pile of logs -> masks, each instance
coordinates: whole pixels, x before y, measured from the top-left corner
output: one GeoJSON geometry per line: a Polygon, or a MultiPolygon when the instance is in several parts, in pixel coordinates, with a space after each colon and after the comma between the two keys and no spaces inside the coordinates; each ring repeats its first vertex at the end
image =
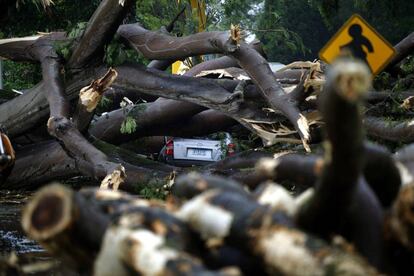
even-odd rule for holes
{"type": "Polygon", "coordinates": [[[361,105],[372,80],[367,65],[351,60],[341,60],[329,70],[321,102],[321,111],[326,123],[325,156],[321,158],[308,156],[304,158],[296,154],[262,159],[257,163],[253,178],[259,185],[253,190],[230,178],[192,172],[175,178],[168,201],[147,200],[114,190],[89,188],[75,192],[62,185],[54,184],[41,189],[23,211],[22,225],[28,235],[77,271],[99,275],[251,275],[255,274],[266,275],[376,275],[383,273],[409,275],[413,267],[414,231],[414,185],[409,167],[411,147],[402,150],[397,159],[380,147],[364,142],[362,123],[361,105]],[[314,186],[295,197],[274,181],[301,179],[314,186]],[[296,167],[298,158],[302,158],[300,168],[296,167]],[[405,179],[411,176],[410,184],[405,179]]]}
{"type": "MultiPolygon", "coordinates": [[[[407,145],[394,154],[381,146],[367,142],[363,134],[388,141],[408,143],[414,142],[412,119],[401,122],[382,119],[385,101],[400,102],[399,113],[405,120],[412,106],[414,93],[409,90],[396,94],[392,91],[373,91],[371,75],[365,65],[351,59],[341,59],[331,66],[318,62],[295,62],[273,73],[258,42],[245,43],[240,28],[233,25],[229,31],[200,33],[178,38],[169,34],[173,24],[157,32],[147,30],[137,23],[121,24],[135,1],[103,0],[79,37],[73,38],[60,32],[0,40],[0,57],[16,61],[40,63],[43,79],[39,84],[14,98],[1,99],[0,108],[0,127],[6,131],[16,150],[15,166],[0,172],[0,187],[4,189],[36,188],[49,182],[86,175],[102,189],[83,189],[77,192],[58,184],[42,188],[24,210],[22,223],[26,233],[76,271],[98,275],[186,275],[203,274],[236,275],[240,274],[323,275],[329,274],[372,275],[383,273],[410,275],[414,264],[414,145],[407,145]],[[199,173],[149,160],[128,150],[128,143],[136,141],[136,150],[147,151],[151,145],[159,146],[159,136],[200,136],[228,129],[238,124],[261,139],[266,147],[281,142],[297,144],[307,152],[314,149],[314,144],[324,141],[324,155],[272,152],[261,150],[249,150],[207,166],[190,169],[199,173]],[[114,40],[152,60],[148,67],[132,62],[110,67],[103,62],[106,45],[114,40]],[[172,75],[164,71],[172,62],[203,54],[221,54],[220,58],[197,64],[182,76],[172,75]],[[170,191],[167,202],[147,200],[118,191],[137,193],[147,187],[170,191]],[[102,114],[95,109],[104,96],[112,100],[102,114]],[[127,119],[134,121],[134,131],[126,134],[120,130],[127,119]],[[277,183],[286,183],[301,187],[294,196],[277,183]],[[63,55],[58,49],[67,46],[70,55],[63,55]],[[322,139],[320,133],[323,126],[327,138],[322,139]]],[[[414,32],[395,46],[397,54],[386,69],[391,76],[398,76],[401,62],[414,50],[414,32]]]]}

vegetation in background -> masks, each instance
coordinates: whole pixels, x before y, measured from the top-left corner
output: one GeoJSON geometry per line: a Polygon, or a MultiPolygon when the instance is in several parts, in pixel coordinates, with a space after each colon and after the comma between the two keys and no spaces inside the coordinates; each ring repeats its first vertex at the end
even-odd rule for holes
{"type": "Polygon", "coordinates": [[[312,60],[316,58],[319,50],[329,38],[329,34],[327,29],[322,22],[322,18],[316,9],[309,4],[308,1],[298,0],[284,0],[276,1],[266,0],[263,7],[258,14],[256,36],[261,40],[264,45],[264,49],[270,60],[286,63],[298,60],[312,60]]]}
{"type": "Polygon", "coordinates": [[[414,1],[394,0],[265,0],[230,0],[226,1],[214,0],[206,0],[208,20],[210,29],[229,29],[230,23],[239,24],[250,33],[254,33],[262,42],[268,57],[270,61],[276,61],[287,63],[298,60],[312,60],[318,57],[318,52],[332,36],[352,14],[357,13],[361,15],[388,40],[394,45],[411,32],[414,25],[414,1]]]}
{"type": "Polygon", "coordinates": [[[184,8],[186,9],[184,15],[180,16],[178,20],[175,23],[174,28],[170,34],[179,36],[191,34],[196,32],[198,24],[196,17],[193,16],[191,7],[188,1],[181,0],[179,4],[176,0],[147,0],[145,1],[136,1],[136,20],[142,24],[146,28],[152,30],[158,30],[170,24],[171,22],[180,12],[184,8]]]}
{"type": "Polygon", "coordinates": [[[17,63],[10,61],[5,60],[4,63],[3,69],[4,89],[9,90],[14,89],[18,91],[28,89],[32,87],[42,79],[41,74],[41,69],[39,64],[25,63],[17,63]]]}

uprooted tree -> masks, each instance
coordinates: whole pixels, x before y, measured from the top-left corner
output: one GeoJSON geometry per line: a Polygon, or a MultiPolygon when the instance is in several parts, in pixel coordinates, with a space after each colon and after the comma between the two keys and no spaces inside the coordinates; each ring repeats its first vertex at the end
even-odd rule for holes
{"type": "MultiPolygon", "coordinates": [[[[187,272],[191,274],[237,265],[246,274],[260,268],[270,274],[302,275],[305,270],[314,275],[343,271],[358,275],[376,274],[374,270],[342,241],[339,249],[329,244],[334,235],[344,236],[368,262],[379,271],[403,273],[413,265],[413,148],[409,145],[393,155],[385,149],[364,141],[363,126],[369,135],[383,140],[409,142],[414,141],[412,121],[391,122],[381,118],[383,103],[393,96],[391,91],[369,91],[371,80],[364,66],[356,62],[344,61],[325,75],[326,65],[319,62],[295,62],[276,72],[272,72],[257,43],[245,43],[239,27],[233,26],[227,31],[207,32],[181,37],[170,36],[167,28],[152,32],[137,24],[122,24],[134,1],[103,0],[80,36],[72,37],[60,32],[0,40],[0,56],[14,61],[38,62],[41,66],[43,81],[19,96],[0,105],[0,124],[12,140],[16,150],[16,162],[9,173],[2,175],[2,189],[32,188],[50,181],[85,175],[98,181],[102,189],[122,190],[136,192],[145,187],[172,188],[176,202],[170,206],[157,203],[154,209],[148,207],[151,203],[120,193],[84,191],[76,194],[58,185],[40,193],[26,210],[23,224],[29,235],[81,270],[104,275],[105,263],[111,259],[117,274],[136,271],[146,275],[187,272]],[[228,177],[186,175],[185,169],[154,162],[130,153],[119,145],[142,138],[165,135],[183,136],[202,135],[226,129],[238,123],[262,139],[264,145],[269,146],[282,141],[300,144],[307,151],[311,150],[310,144],[318,141],[319,126],[326,124],[327,139],[324,156],[292,154],[277,155],[264,151],[247,151],[208,166],[197,168],[200,172],[228,177]],[[130,62],[110,68],[102,62],[105,48],[114,38],[152,61],[148,66],[130,62]],[[182,76],[174,75],[162,71],[174,61],[205,54],[222,54],[220,58],[197,64],[182,76]],[[296,185],[312,189],[293,200],[279,185],[258,186],[267,180],[278,182],[289,180],[296,185]],[[114,100],[105,115],[95,116],[95,109],[104,96],[114,100]],[[119,104],[124,97],[134,99],[144,95],[150,100],[140,104],[119,104]],[[142,264],[141,253],[154,258],[155,266],[142,264]],[[134,131],[128,134],[120,130],[132,119],[134,131]],[[367,100],[364,118],[361,113],[363,94],[367,100]],[[321,97],[321,109],[317,111],[315,99],[321,97]],[[240,187],[243,183],[254,193],[249,193],[240,187]],[[224,75],[230,78],[215,79],[211,75],[224,75]],[[70,51],[62,55],[62,44],[70,51]],[[142,251],[133,244],[143,244],[142,251]],[[216,216],[224,221],[211,221],[216,216]]],[[[398,53],[386,70],[397,75],[400,63],[414,48],[414,32],[395,46],[398,53]]],[[[401,110],[411,109],[414,92],[408,90],[397,94],[402,100],[401,110]]],[[[217,274],[231,274],[235,271],[223,270],[217,274]]]]}

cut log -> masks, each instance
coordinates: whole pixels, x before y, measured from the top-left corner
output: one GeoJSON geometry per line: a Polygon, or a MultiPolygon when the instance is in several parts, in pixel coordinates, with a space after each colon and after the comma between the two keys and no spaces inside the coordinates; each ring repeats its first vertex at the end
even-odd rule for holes
{"type": "Polygon", "coordinates": [[[250,196],[243,188],[240,184],[234,181],[225,179],[221,177],[208,175],[203,175],[196,173],[189,173],[191,174],[184,175],[177,178],[173,186],[172,193],[174,196],[182,200],[188,200],[208,190],[217,189],[234,193],[239,193],[246,196],[250,196]]]}
{"type": "Polygon", "coordinates": [[[280,212],[271,213],[268,208],[259,205],[252,200],[237,193],[223,192],[219,190],[211,190],[194,198],[182,206],[177,213],[178,217],[186,221],[207,240],[215,239],[224,240],[242,250],[246,250],[264,262],[264,270],[269,274],[301,275],[305,274],[316,275],[321,275],[329,271],[336,273],[342,270],[354,275],[376,275],[375,270],[368,265],[359,256],[339,251],[328,247],[324,242],[302,232],[291,228],[289,220],[280,212]],[[345,268],[345,264],[351,264],[345,268]]]}
{"type": "Polygon", "coordinates": [[[23,213],[22,222],[23,229],[31,238],[36,240],[44,247],[54,254],[61,257],[66,262],[81,271],[90,272],[95,258],[99,250],[102,238],[109,223],[109,219],[100,213],[96,206],[89,203],[87,205],[82,196],[61,185],[53,185],[44,188],[37,193],[26,207],[23,213]]]}
{"type": "Polygon", "coordinates": [[[85,87],[80,90],[79,99],[75,112],[72,118],[72,120],[81,133],[82,132],[85,131],[88,127],[93,116],[95,110],[98,104],[101,100],[104,93],[112,84],[115,80],[117,76],[117,72],[111,68],[110,68],[106,74],[102,77],[98,79],[93,81],[89,86],[85,87]]]}
{"type": "Polygon", "coordinates": [[[350,61],[341,61],[336,63],[328,74],[327,83],[324,89],[321,108],[326,124],[327,140],[325,150],[325,158],[321,176],[318,181],[314,195],[303,207],[299,212],[297,216],[298,223],[301,227],[326,238],[339,229],[343,215],[347,211],[357,186],[357,181],[363,169],[364,160],[362,122],[359,105],[362,97],[368,90],[371,80],[368,68],[363,64],[350,61]]]}

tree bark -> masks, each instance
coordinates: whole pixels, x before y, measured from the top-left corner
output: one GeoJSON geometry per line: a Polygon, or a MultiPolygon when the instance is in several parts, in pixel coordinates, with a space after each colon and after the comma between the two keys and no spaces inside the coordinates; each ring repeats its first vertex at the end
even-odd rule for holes
{"type": "Polygon", "coordinates": [[[272,72],[266,60],[250,46],[240,41],[239,29],[231,29],[232,36],[229,32],[217,32],[199,33],[191,36],[180,38],[171,37],[161,34],[148,31],[136,24],[132,25],[124,25],[119,28],[118,33],[120,36],[127,40],[129,44],[148,58],[157,59],[180,59],[201,54],[218,53],[223,53],[231,56],[237,60],[240,65],[250,76],[253,81],[260,89],[263,95],[268,102],[271,108],[281,111],[295,127],[303,141],[306,149],[309,138],[309,130],[306,118],[301,115],[294,102],[287,97],[283,89],[274,77],[272,72]]]}
{"type": "Polygon", "coordinates": [[[55,184],[44,188],[40,190],[23,211],[22,223],[23,229],[31,238],[36,240],[40,243],[52,253],[60,257],[72,266],[83,272],[90,272],[93,266],[93,262],[99,250],[104,233],[109,224],[110,220],[99,211],[98,206],[86,202],[82,196],[63,186],[55,184]]]}
{"type": "Polygon", "coordinates": [[[131,8],[135,1],[128,0],[120,1],[105,0],[100,3],[89,21],[86,29],[83,34],[75,44],[70,58],[68,62],[68,67],[72,69],[81,69],[87,67],[101,59],[104,53],[104,46],[112,40],[115,33],[127,13],[131,8]]]}
{"type": "Polygon", "coordinates": [[[412,32],[406,37],[396,45],[394,47],[396,51],[396,54],[392,59],[387,66],[385,70],[387,71],[391,70],[399,64],[402,60],[413,52],[414,48],[414,32],[412,32]]]}
{"type": "Polygon", "coordinates": [[[144,93],[163,97],[173,99],[185,101],[201,105],[221,112],[233,118],[250,130],[256,133],[269,145],[274,144],[274,139],[277,135],[272,129],[272,125],[282,119],[276,113],[268,113],[258,106],[256,101],[251,101],[243,100],[242,93],[232,94],[215,83],[215,81],[170,75],[138,66],[121,66],[115,68],[119,74],[117,81],[118,84],[129,88],[136,89],[144,93]],[[133,74],[141,76],[139,81],[135,78],[127,77],[133,74]],[[262,124],[265,126],[257,126],[262,124]],[[160,86],[161,82],[164,85],[160,86]]]}
{"type": "Polygon", "coordinates": [[[369,72],[363,64],[356,64],[349,61],[335,64],[328,76],[324,91],[321,109],[326,125],[327,138],[325,158],[322,174],[318,181],[314,195],[303,207],[297,215],[298,224],[305,229],[326,238],[339,229],[343,215],[347,211],[357,186],[357,181],[362,171],[364,161],[363,142],[362,121],[359,106],[362,94],[366,92],[370,84],[369,72]]]}
{"type": "Polygon", "coordinates": [[[396,121],[386,121],[383,119],[375,117],[365,117],[363,121],[368,136],[375,138],[389,141],[398,142],[408,143],[414,141],[414,128],[412,120],[400,122],[396,121]]]}
{"type": "Polygon", "coordinates": [[[59,143],[51,140],[24,147],[17,151],[17,159],[12,171],[6,180],[6,181],[1,184],[2,189],[16,190],[23,189],[32,190],[45,183],[47,183],[53,180],[65,180],[79,175],[80,173],[74,160],[68,156],[59,143]],[[34,162],[34,160],[38,160],[38,162],[34,162]]]}

